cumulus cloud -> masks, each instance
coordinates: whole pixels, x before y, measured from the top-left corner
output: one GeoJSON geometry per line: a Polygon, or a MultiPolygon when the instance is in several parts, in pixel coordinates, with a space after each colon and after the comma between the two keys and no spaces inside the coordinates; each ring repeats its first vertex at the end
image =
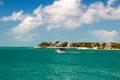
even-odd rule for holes
{"type": "Polygon", "coordinates": [[[33,29],[42,23],[40,20],[39,22],[40,18],[39,20],[36,16],[36,18],[29,16],[27,16],[18,26],[11,29],[11,31],[15,37],[15,40],[26,42],[30,42],[35,40],[33,38],[37,36],[37,34],[26,33],[30,30],[33,29]]]}
{"type": "Polygon", "coordinates": [[[27,16],[18,26],[11,29],[11,31],[15,34],[23,34],[27,32],[32,29],[33,29],[39,25],[42,24],[42,20],[41,22],[39,18],[38,20],[36,16],[36,18],[29,16],[27,16]]]}
{"type": "Polygon", "coordinates": [[[6,21],[4,22],[11,21],[15,21],[20,20],[20,21],[24,19],[26,17],[23,15],[23,11],[22,10],[18,12],[13,12],[11,16],[3,16],[5,17],[1,18],[1,21],[6,21]]]}
{"type": "MultiPolygon", "coordinates": [[[[97,21],[97,22],[103,20],[119,20],[120,18],[120,6],[115,7],[117,8],[111,7],[112,4],[114,4],[115,0],[108,0],[107,5],[104,5],[103,2],[96,2],[89,5],[87,5],[83,4],[81,0],[55,0],[52,5],[49,5],[44,7],[40,6],[36,9],[34,10],[32,15],[23,19],[21,23],[17,26],[14,29],[13,27],[13,32],[24,33],[28,32],[28,31],[32,30],[32,29],[42,25],[43,24],[48,24],[47,30],[53,29],[53,28],[57,29],[58,28],[73,29],[79,27],[84,24],[90,24],[97,21]],[[30,20],[27,19],[31,18],[30,19],[30,20]]],[[[22,12],[17,12],[21,15],[22,12]]],[[[17,19],[21,20],[18,16],[17,19]]],[[[16,20],[16,18],[14,19],[11,20],[16,20]]],[[[6,19],[10,20],[9,18],[6,19]]]]}
{"type": "Polygon", "coordinates": [[[31,15],[27,16],[24,17],[23,11],[18,12],[14,12],[11,16],[6,17],[6,16],[1,19],[3,21],[8,21],[12,20],[14,21],[19,20],[20,22],[21,23],[10,30],[15,34],[24,34],[37,27],[39,27],[43,25],[43,24],[47,24],[47,30],[54,29],[62,28],[67,29],[72,29],[80,27],[84,24],[90,24],[104,20],[120,20],[120,5],[119,5],[116,7],[114,7],[112,6],[116,0],[109,0],[107,1],[107,5],[104,5],[104,3],[100,1],[94,2],[96,3],[92,3],[89,5],[83,4],[81,0],[55,0],[53,3],[53,4],[42,7],[41,5],[37,8],[35,9],[31,15]]]}
{"type": "Polygon", "coordinates": [[[0,5],[1,7],[4,3],[3,2],[3,0],[0,0],[0,5]]]}
{"type": "Polygon", "coordinates": [[[110,42],[111,41],[115,41],[116,37],[118,34],[118,32],[114,30],[113,31],[101,30],[95,30],[91,31],[91,33],[97,40],[102,41],[110,42]]]}
{"type": "Polygon", "coordinates": [[[107,4],[109,5],[107,6],[111,6],[116,0],[108,0],[107,4]]]}

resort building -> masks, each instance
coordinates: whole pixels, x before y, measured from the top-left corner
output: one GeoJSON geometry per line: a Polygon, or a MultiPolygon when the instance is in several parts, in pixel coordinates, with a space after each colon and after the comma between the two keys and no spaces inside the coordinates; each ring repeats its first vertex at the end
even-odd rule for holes
{"type": "Polygon", "coordinates": [[[105,48],[106,49],[111,49],[111,43],[106,43],[105,48]]]}
{"type": "Polygon", "coordinates": [[[72,43],[70,42],[68,42],[67,47],[72,47],[72,43]]]}

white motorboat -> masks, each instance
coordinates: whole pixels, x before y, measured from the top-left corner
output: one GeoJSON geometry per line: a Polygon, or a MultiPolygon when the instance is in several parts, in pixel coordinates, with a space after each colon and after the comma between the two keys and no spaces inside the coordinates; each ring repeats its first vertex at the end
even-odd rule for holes
{"type": "Polygon", "coordinates": [[[65,48],[59,48],[55,51],[58,53],[64,53],[65,52],[65,48]]]}

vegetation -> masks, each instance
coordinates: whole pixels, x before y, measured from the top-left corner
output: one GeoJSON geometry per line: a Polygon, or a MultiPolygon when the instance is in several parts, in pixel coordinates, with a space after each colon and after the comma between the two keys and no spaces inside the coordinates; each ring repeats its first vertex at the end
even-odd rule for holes
{"type": "Polygon", "coordinates": [[[57,41],[55,42],[43,42],[38,45],[38,46],[43,48],[50,47],[50,48],[55,47],[69,47],[74,48],[81,47],[92,48],[97,47],[99,49],[120,49],[120,43],[110,42],[112,43],[108,43],[102,42],[104,43],[96,42],[63,42],[57,41]]]}
{"type": "Polygon", "coordinates": [[[120,49],[120,43],[113,43],[112,41],[111,46],[113,49],[120,49]]]}
{"type": "Polygon", "coordinates": [[[52,45],[52,43],[51,42],[47,43],[49,42],[43,42],[37,46],[44,47],[48,47],[52,45]]]}

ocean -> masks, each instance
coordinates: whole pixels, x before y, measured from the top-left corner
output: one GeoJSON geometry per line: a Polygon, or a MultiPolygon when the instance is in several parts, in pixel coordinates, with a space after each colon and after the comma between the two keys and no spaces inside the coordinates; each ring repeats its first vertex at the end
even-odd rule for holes
{"type": "Polygon", "coordinates": [[[56,49],[36,49],[29,47],[1,47],[0,50],[0,80],[120,80],[120,50],[85,50],[71,49],[67,49],[64,53],[60,53],[62,54],[56,52],[56,49]]]}

